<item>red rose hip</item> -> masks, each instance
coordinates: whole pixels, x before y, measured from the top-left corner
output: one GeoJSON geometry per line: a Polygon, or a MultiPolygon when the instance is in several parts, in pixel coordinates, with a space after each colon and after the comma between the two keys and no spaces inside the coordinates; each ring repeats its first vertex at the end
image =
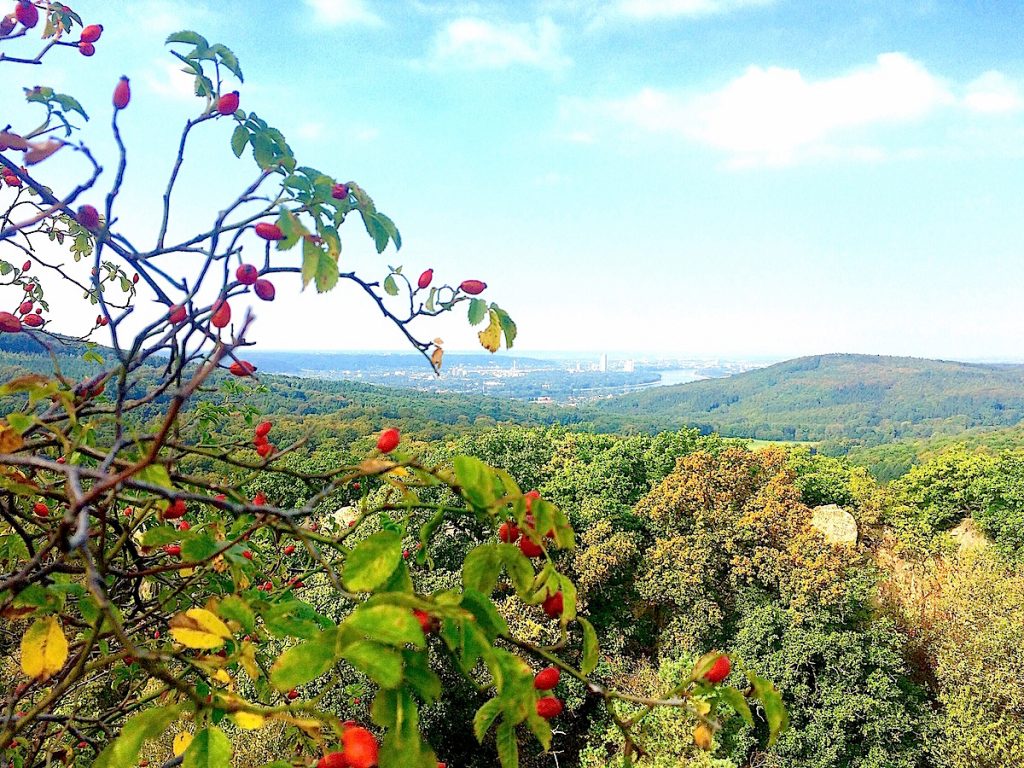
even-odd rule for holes
{"type": "Polygon", "coordinates": [[[275,224],[266,222],[260,222],[255,225],[255,231],[258,236],[265,240],[272,241],[283,240],[285,236],[283,232],[279,226],[275,224]]]}
{"type": "Polygon", "coordinates": [[[14,333],[22,331],[22,322],[14,315],[8,312],[0,312],[0,332],[14,333]]]}
{"type": "Polygon", "coordinates": [[[231,317],[231,308],[227,301],[223,300],[218,300],[214,305],[210,320],[211,324],[217,328],[223,328],[229,324],[231,317]]]}
{"type": "Polygon", "coordinates": [[[460,285],[460,289],[465,293],[471,295],[478,295],[484,291],[487,286],[484,282],[477,280],[465,280],[460,285]]]}
{"type": "Polygon", "coordinates": [[[99,214],[96,208],[91,205],[86,204],[79,207],[76,217],[77,222],[86,229],[91,230],[95,230],[99,224],[99,214]]]}
{"type": "Polygon", "coordinates": [[[534,683],[534,688],[538,690],[550,690],[556,687],[560,679],[560,670],[556,667],[549,667],[542,670],[535,676],[534,683]]]}
{"type": "Polygon", "coordinates": [[[122,76],[115,88],[112,101],[115,109],[120,110],[125,108],[129,103],[131,95],[130,89],[129,80],[126,76],[122,76]]]}
{"type": "Polygon", "coordinates": [[[264,301],[274,301],[276,294],[276,290],[273,284],[269,280],[263,279],[258,279],[254,284],[254,292],[256,293],[257,297],[264,301]]]}
{"type": "Polygon", "coordinates": [[[98,41],[103,31],[103,26],[101,25],[95,24],[84,27],[80,36],[80,41],[87,43],[94,43],[98,41]]]}
{"type": "Polygon", "coordinates": [[[259,271],[254,265],[248,264],[241,264],[236,271],[236,278],[238,282],[244,285],[253,285],[259,278],[259,271]]]}
{"type": "Polygon", "coordinates": [[[238,110],[239,104],[239,91],[234,91],[223,95],[218,99],[217,106],[217,112],[221,115],[225,116],[234,114],[238,110]]]}
{"type": "Polygon", "coordinates": [[[562,592],[558,592],[553,595],[551,595],[545,599],[542,605],[542,609],[547,616],[551,618],[556,618],[560,617],[564,609],[564,600],[562,592]]]}
{"type": "Polygon", "coordinates": [[[15,11],[15,17],[25,28],[32,28],[38,23],[39,17],[38,8],[27,0],[20,0],[15,11]]]}
{"type": "Polygon", "coordinates": [[[717,658],[712,666],[704,676],[704,680],[710,683],[715,684],[719,683],[727,677],[731,670],[731,665],[728,655],[722,654],[717,658]]]}
{"type": "Polygon", "coordinates": [[[537,714],[544,719],[550,719],[559,715],[563,710],[563,703],[556,697],[551,696],[542,698],[537,701],[536,708],[537,714]]]}
{"type": "Polygon", "coordinates": [[[431,284],[433,277],[433,269],[427,269],[419,276],[417,284],[420,289],[426,289],[431,284]]]}
{"type": "Polygon", "coordinates": [[[383,453],[389,453],[397,448],[400,442],[400,431],[396,428],[389,428],[382,431],[377,442],[377,450],[383,453]]]}

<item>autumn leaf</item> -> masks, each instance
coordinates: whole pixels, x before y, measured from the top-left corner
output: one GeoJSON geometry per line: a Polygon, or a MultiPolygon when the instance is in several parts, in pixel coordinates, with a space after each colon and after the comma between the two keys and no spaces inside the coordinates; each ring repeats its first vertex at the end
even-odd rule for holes
{"type": "Polygon", "coordinates": [[[434,349],[431,355],[431,363],[435,371],[440,371],[442,366],[443,354],[443,349],[439,346],[434,349]]]}
{"type": "Polygon", "coordinates": [[[0,453],[13,453],[21,448],[23,444],[22,436],[4,421],[0,419],[0,453]]]}
{"type": "Polygon", "coordinates": [[[47,678],[55,674],[62,668],[68,657],[68,643],[56,617],[49,617],[35,622],[23,636],[21,644],[21,665],[23,673],[33,678],[47,678]]]}
{"type": "Polygon", "coordinates": [[[231,635],[229,628],[216,616],[208,610],[198,608],[189,610],[184,613],[175,615],[169,623],[171,635],[175,640],[189,648],[200,649],[211,649],[220,647],[231,635]]]}
{"type": "Polygon", "coordinates": [[[489,314],[490,318],[489,324],[485,330],[479,332],[478,335],[481,345],[492,353],[496,352],[500,347],[501,329],[500,320],[495,312],[492,309],[489,314]]]}
{"type": "Polygon", "coordinates": [[[172,751],[175,757],[182,755],[191,743],[193,740],[193,735],[188,732],[181,732],[174,737],[172,747],[172,751]]]}
{"type": "Polygon", "coordinates": [[[64,146],[64,142],[57,139],[50,139],[40,142],[31,142],[28,149],[24,153],[23,158],[25,165],[32,165],[44,160],[52,155],[64,146]]]}
{"type": "Polygon", "coordinates": [[[246,730],[256,730],[262,728],[267,720],[264,716],[249,712],[239,711],[228,716],[239,728],[246,730]]]}
{"type": "Polygon", "coordinates": [[[239,662],[252,681],[257,681],[261,674],[261,671],[256,661],[255,652],[255,646],[250,642],[243,642],[239,658],[239,662]]]}

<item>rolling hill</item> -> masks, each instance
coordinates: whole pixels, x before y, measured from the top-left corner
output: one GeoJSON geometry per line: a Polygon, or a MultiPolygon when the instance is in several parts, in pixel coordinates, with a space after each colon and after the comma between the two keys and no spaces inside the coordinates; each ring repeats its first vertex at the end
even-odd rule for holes
{"type": "Polygon", "coordinates": [[[1004,427],[1024,422],[1024,365],[987,365],[912,358],[843,354],[829,354],[795,359],[723,379],[713,379],[632,393],[603,401],[595,408],[625,419],[631,414],[647,420],[694,426],[726,435],[772,440],[832,441],[838,443],[876,444],[907,437],[925,437],[935,434],[953,434],[979,426],[1004,427]]]}

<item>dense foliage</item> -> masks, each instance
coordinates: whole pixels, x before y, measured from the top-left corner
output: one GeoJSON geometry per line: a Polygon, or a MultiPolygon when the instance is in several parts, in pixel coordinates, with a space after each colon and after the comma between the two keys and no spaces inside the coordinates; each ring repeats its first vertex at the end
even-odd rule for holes
{"type": "Polygon", "coordinates": [[[735,376],[647,390],[602,401],[599,409],[622,416],[633,414],[639,422],[668,418],[687,425],[732,436],[773,440],[827,441],[830,451],[843,451],[856,444],[875,444],[906,437],[953,434],[975,426],[1011,426],[1024,419],[1024,366],[980,365],[909,358],[838,354],[799,358],[735,376]]]}

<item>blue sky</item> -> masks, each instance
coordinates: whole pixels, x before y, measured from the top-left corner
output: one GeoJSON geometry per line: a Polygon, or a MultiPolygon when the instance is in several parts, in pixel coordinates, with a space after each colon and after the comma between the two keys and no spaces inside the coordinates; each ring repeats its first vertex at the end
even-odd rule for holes
{"type": "MultiPolygon", "coordinates": [[[[1023,359],[1021,291],[1024,286],[1024,50],[1019,41],[1024,9],[1015,3],[769,0],[541,0],[515,3],[330,0],[108,3],[83,0],[72,7],[107,28],[92,60],[63,51],[32,77],[78,96],[97,114],[83,135],[114,165],[106,130],[110,88],[122,72],[132,77],[134,99],[122,122],[132,155],[123,225],[135,233],[150,232],[181,122],[200,108],[161,44],[166,33],[189,27],[234,49],[243,66],[242,104],[284,131],[301,161],[361,183],[402,228],[404,250],[377,258],[356,220],[350,224],[343,259],[372,273],[396,262],[415,274],[430,265],[441,279],[481,278],[519,324],[522,350],[652,350],[663,353],[782,357],[838,351],[971,359],[1023,359]]],[[[255,334],[263,348],[401,348],[401,342],[354,290],[302,295],[283,284],[273,305],[260,305],[255,334]]],[[[204,128],[187,160],[175,226],[184,232],[248,182],[252,161],[235,161],[226,147],[231,128],[226,120],[204,128]]],[[[454,349],[473,348],[476,336],[461,317],[422,330],[454,349]]]]}

